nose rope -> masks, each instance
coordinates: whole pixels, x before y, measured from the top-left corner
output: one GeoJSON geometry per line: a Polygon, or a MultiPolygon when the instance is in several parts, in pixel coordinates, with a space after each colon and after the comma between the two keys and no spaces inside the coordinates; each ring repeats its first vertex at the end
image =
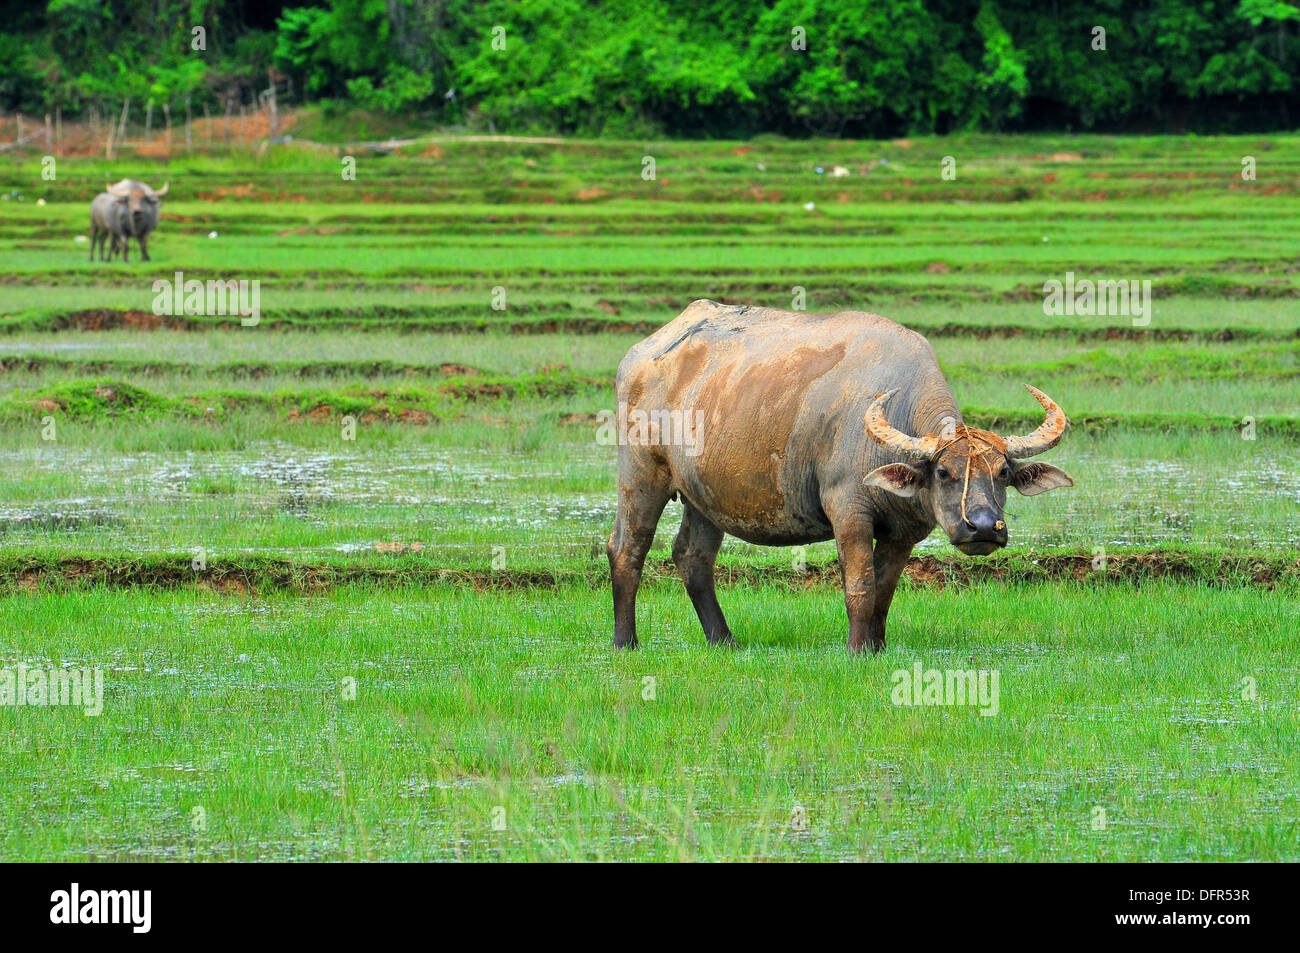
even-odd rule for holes
{"type": "Polygon", "coordinates": [[[977,457],[984,465],[990,477],[993,477],[991,465],[986,457],[996,449],[988,440],[971,432],[966,424],[958,425],[956,437],[939,447],[935,454],[949,448],[961,438],[967,441],[966,461],[961,502],[961,518],[969,526],[975,529],[975,525],[967,516],[966,508],[970,474],[973,462],[977,457]],[[982,449],[977,449],[976,441],[984,445],[982,449]]]}
{"type": "Polygon", "coordinates": [[[967,518],[966,510],[967,496],[969,485],[969,479],[973,454],[973,449],[967,456],[964,479],[963,492],[961,502],[961,515],[964,522],[969,526],[974,528],[974,523],[967,518]]]}

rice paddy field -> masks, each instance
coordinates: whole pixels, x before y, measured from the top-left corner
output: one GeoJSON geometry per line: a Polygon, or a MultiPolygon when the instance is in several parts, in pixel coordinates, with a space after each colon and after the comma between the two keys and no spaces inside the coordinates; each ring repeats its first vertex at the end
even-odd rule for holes
{"type": "Polygon", "coordinates": [[[0,156],[0,668],[103,669],[103,711],[0,704],[0,858],[24,860],[1298,860],[1300,842],[1300,136],[1194,138],[980,137],[875,142],[758,140],[742,143],[481,141],[440,137],[355,154],[355,179],[341,175],[347,152],[304,145],[160,159],[59,157],[52,181],[34,152],[0,156]],[[1071,473],[1074,488],[1007,502],[1011,545],[988,560],[961,556],[939,532],[918,546],[890,613],[889,648],[874,657],[850,657],[834,544],[774,550],[727,539],[719,561],[719,596],[741,648],[709,649],[668,555],[681,506],[665,511],[639,600],[640,652],[614,653],[605,542],[615,513],[614,448],[600,441],[597,414],[614,407],[613,373],[625,350],[699,298],[789,308],[802,295],[808,310],[868,309],[928,336],[970,424],[1024,433],[1042,418],[1023,381],[1052,394],[1073,426],[1046,459],[1071,473]],[[124,175],[169,188],[148,263],[87,261],[90,198],[124,175]],[[154,281],[182,278],[259,281],[257,323],[227,314],[157,314],[154,281]],[[1152,282],[1146,315],[1046,313],[1043,283],[1068,278],[1152,282]],[[897,704],[896,674],[921,669],[997,672],[996,706],[897,704]]]}

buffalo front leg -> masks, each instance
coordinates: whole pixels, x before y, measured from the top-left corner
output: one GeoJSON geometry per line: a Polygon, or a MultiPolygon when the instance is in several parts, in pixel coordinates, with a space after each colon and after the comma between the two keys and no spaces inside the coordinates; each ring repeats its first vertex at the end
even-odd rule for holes
{"type": "Polygon", "coordinates": [[[683,499],[684,509],[682,523],[673,546],[673,558],[709,643],[734,646],[735,642],[716,597],[714,573],[717,555],[722,543],[724,534],[719,528],[683,499]]]}
{"type": "Polygon", "coordinates": [[[873,610],[868,630],[868,641],[882,648],[886,645],[886,620],[895,590],[912,550],[912,544],[877,540],[874,550],[873,570],[876,590],[873,610]]]}
{"type": "Polygon", "coordinates": [[[638,475],[625,482],[623,460],[620,465],[618,506],[614,526],[607,544],[607,554],[610,564],[615,625],[614,644],[615,648],[635,648],[638,643],[636,631],[635,604],[645,559],[652,545],[657,525],[670,494],[666,480],[655,479],[657,474],[638,475]]]}
{"type": "Polygon", "coordinates": [[[850,520],[839,523],[833,523],[849,624],[848,649],[855,653],[869,647],[874,653],[884,649],[883,626],[877,634],[872,624],[876,601],[876,587],[872,540],[872,529],[869,524],[858,520],[850,520]]]}
{"type": "Polygon", "coordinates": [[[138,236],[137,240],[141,255],[142,261],[149,261],[151,260],[147,250],[147,234],[138,236]]]}

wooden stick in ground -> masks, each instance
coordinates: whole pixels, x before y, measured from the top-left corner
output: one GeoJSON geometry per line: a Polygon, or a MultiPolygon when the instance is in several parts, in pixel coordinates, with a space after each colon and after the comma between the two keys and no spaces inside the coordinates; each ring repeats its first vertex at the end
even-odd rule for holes
{"type": "Polygon", "coordinates": [[[268,96],[269,119],[270,127],[269,133],[272,141],[278,137],[278,114],[276,98],[276,82],[273,74],[269,76],[270,81],[269,85],[268,96]]]}
{"type": "Polygon", "coordinates": [[[109,125],[109,133],[106,143],[106,158],[110,159],[114,158],[116,145],[120,143],[125,137],[126,124],[129,116],[130,97],[125,97],[121,114],[115,133],[111,119],[109,125]]]}

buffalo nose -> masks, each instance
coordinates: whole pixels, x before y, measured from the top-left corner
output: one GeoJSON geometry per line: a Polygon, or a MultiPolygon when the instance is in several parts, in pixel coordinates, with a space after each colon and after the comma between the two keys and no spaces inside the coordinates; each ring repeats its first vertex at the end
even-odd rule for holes
{"type": "Polygon", "coordinates": [[[987,542],[993,542],[999,545],[1005,545],[1007,538],[1006,524],[1000,514],[989,508],[981,508],[968,514],[969,524],[967,528],[971,531],[971,536],[974,541],[987,542]]]}

